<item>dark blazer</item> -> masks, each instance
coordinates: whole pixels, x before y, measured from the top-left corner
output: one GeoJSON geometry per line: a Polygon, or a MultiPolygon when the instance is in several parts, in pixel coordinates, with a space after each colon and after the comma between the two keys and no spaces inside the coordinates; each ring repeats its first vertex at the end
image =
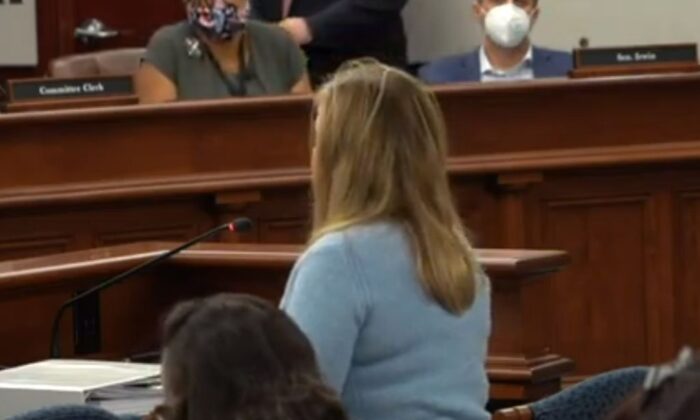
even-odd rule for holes
{"type": "MultiPolygon", "coordinates": [[[[405,67],[407,62],[406,53],[406,41],[401,13],[408,0],[293,0],[289,16],[305,17],[315,38],[304,49],[309,59],[309,69],[313,79],[317,81],[325,75],[334,71],[346,60],[367,56],[374,57],[388,64],[405,67]]],[[[282,0],[250,0],[251,17],[270,22],[278,22],[282,17],[282,0]]]]}
{"type": "MultiPolygon", "coordinates": [[[[439,59],[422,67],[419,71],[420,78],[429,84],[441,84],[459,82],[480,82],[481,76],[480,53],[478,49],[471,53],[439,59]]],[[[573,66],[573,59],[570,53],[534,47],[533,52],[533,69],[535,78],[565,77],[573,66]]]]}

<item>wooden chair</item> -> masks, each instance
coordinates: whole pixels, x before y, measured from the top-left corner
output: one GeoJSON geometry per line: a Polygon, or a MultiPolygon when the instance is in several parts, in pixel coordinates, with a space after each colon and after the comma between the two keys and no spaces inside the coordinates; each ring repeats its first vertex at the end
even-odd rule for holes
{"type": "Polygon", "coordinates": [[[52,60],[49,66],[49,76],[53,78],[76,78],[100,76],[130,75],[135,73],[138,69],[145,52],[145,48],[129,48],[101,51],[92,53],[78,54],[61,57],[52,60]]]}
{"type": "Polygon", "coordinates": [[[531,408],[527,405],[526,405],[500,410],[493,414],[492,420],[534,420],[534,414],[531,408]]]}

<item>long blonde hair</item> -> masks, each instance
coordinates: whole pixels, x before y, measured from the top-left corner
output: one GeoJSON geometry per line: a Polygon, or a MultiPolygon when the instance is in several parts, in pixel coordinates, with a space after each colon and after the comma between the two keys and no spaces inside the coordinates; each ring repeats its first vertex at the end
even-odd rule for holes
{"type": "Polygon", "coordinates": [[[473,253],[451,195],[446,167],[447,151],[447,138],[443,115],[434,95],[418,81],[406,73],[371,60],[361,60],[348,64],[320,89],[316,98],[316,108],[320,115],[312,135],[314,154],[313,160],[314,224],[311,242],[330,232],[339,231],[352,226],[382,220],[401,221],[411,238],[418,271],[424,288],[439,304],[452,313],[462,313],[471,307],[477,290],[476,265],[473,253]]]}

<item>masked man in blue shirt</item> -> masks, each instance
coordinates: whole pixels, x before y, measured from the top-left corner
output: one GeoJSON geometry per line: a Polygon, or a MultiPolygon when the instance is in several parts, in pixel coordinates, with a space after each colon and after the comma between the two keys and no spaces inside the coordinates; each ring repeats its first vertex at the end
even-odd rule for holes
{"type": "Polygon", "coordinates": [[[419,69],[421,78],[428,83],[437,84],[461,82],[481,82],[527,80],[552,77],[565,77],[571,69],[573,62],[571,54],[532,46],[529,34],[539,15],[538,0],[476,0],[473,7],[475,15],[483,27],[485,36],[481,47],[471,53],[439,59],[419,69]]]}

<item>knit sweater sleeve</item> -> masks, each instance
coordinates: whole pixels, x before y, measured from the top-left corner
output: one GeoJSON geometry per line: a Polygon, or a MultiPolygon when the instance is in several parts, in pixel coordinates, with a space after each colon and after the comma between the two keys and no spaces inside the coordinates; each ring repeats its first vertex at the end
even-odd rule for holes
{"type": "Polygon", "coordinates": [[[353,260],[349,247],[341,232],[326,236],[310,248],[297,264],[291,275],[282,301],[281,306],[299,326],[310,340],[316,353],[321,370],[328,384],[341,394],[351,365],[356,342],[368,312],[369,298],[363,279],[353,260]]]}

